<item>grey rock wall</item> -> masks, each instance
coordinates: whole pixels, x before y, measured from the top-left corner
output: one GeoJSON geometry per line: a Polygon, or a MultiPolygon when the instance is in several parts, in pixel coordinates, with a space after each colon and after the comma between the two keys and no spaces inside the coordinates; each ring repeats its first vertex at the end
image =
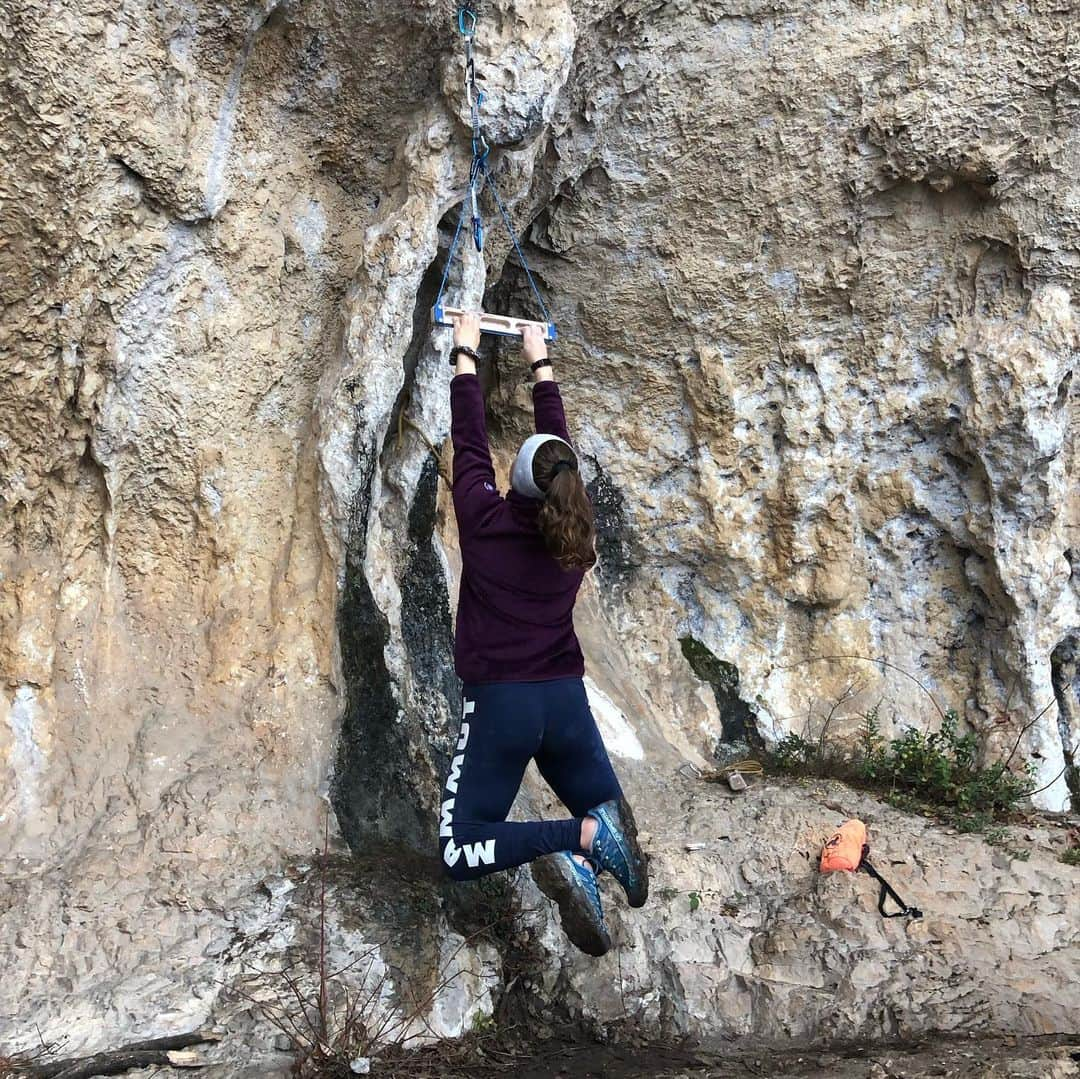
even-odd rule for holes
{"type": "MultiPolygon", "coordinates": [[[[1080,740],[1071,654],[1080,626],[1076,577],[1078,51],[1070,5],[742,3],[521,3],[488,5],[477,42],[496,175],[560,327],[557,363],[576,437],[602,510],[600,563],[578,608],[595,709],[658,852],[658,893],[714,892],[708,928],[659,902],[622,929],[624,991],[612,996],[612,970],[568,955],[548,912],[529,931],[551,950],[538,989],[603,1022],[630,1001],[652,1027],[728,1035],[869,1036],[974,1026],[1046,1028],[1076,1016],[1073,872],[1040,853],[1029,868],[914,827],[936,869],[963,853],[930,936],[884,936],[865,902],[852,922],[809,901],[782,839],[798,820],[806,855],[840,812],[795,792],[731,807],[672,779],[683,762],[709,763],[734,729],[767,739],[818,725],[837,697],[850,697],[832,729],[841,737],[877,701],[888,724],[932,725],[936,714],[918,683],[978,732],[988,760],[1021,739],[1050,809],[1068,805],[1067,751],[1080,740]],[[704,866],[678,852],[684,831],[717,844],[735,819],[740,838],[704,866]],[[959,902],[978,876],[982,909],[1018,911],[1017,939],[959,902]],[[750,849],[766,825],[778,833],[766,870],[750,849]],[[903,1003],[909,961],[928,988],[917,1006],[903,1003]]],[[[458,563],[443,471],[449,466],[446,335],[426,323],[468,165],[458,41],[445,4],[94,5],[17,0],[5,10],[0,103],[0,408],[0,915],[5,965],[0,1024],[17,1042],[66,1032],[75,1049],[200,1023],[253,1024],[232,989],[249,963],[276,963],[310,938],[310,903],[287,881],[321,841],[325,797],[351,851],[432,849],[438,783],[457,720],[449,647],[458,563]]],[[[426,986],[456,955],[471,987],[431,1011],[438,1031],[455,1034],[490,1008],[507,953],[465,940],[460,897],[426,883],[431,938],[400,977],[426,986]]],[[[529,423],[528,389],[513,351],[494,346],[484,375],[501,474],[529,423]]],[[[494,228],[484,264],[471,252],[450,277],[454,297],[508,309],[529,303],[521,274],[494,228]]],[[[333,917],[387,951],[402,923],[347,881],[333,890],[333,917]]],[[[929,868],[908,882],[920,899],[941,887],[929,868]]],[[[519,811],[546,804],[532,783],[519,811]]]]}

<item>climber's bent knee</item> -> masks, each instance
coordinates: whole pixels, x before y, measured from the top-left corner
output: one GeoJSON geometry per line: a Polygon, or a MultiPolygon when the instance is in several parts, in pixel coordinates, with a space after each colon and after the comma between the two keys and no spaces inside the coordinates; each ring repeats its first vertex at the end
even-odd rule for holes
{"type": "Polygon", "coordinates": [[[440,861],[445,875],[456,882],[462,882],[468,879],[467,864],[452,839],[445,839],[440,842],[440,861]]]}

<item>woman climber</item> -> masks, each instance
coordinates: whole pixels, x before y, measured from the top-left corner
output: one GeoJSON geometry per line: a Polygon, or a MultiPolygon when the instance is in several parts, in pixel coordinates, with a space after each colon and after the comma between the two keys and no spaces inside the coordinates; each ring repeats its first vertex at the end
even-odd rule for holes
{"type": "Polygon", "coordinates": [[[536,433],[525,440],[513,464],[507,497],[498,494],[487,438],[483,397],[475,368],[481,327],[477,316],[455,316],[451,390],[454,504],[463,563],[455,637],[455,666],[462,683],[462,724],[441,800],[440,843],[444,868],[454,880],[464,881],[536,860],[532,873],[539,887],[559,905],[564,930],[574,944],[589,955],[602,955],[611,947],[595,875],[605,869],[621,884],[632,907],[643,906],[648,893],[647,859],[638,845],[636,827],[589,708],[583,681],[584,660],[573,626],[573,606],[585,571],[596,562],[593,514],[570,443],[561,398],[541,331],[530,326],[524,333],[524,354],[534,374],[533,396],[536,433]],[[522,822],[506,820],[530,759],[573,816],[566,819],[522,822]]]}

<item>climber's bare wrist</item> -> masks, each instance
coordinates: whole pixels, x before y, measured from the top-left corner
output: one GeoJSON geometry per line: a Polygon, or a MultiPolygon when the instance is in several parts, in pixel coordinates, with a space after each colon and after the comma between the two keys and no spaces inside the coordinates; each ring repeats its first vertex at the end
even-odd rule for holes
{"type": "Polygon", "coordinates": [[[547,381],[554,381],[555,376],[551,363],[546,363],[539,367],[533,372],[534,376],[534,382],[537,383],[547,381]]]}
{"type": "Polygon", "coordinates": [[[477,374],[477,369],[476,364],[474,360],[462,354],[458,354],[454,370],[454,375],[463,374],[477,374]]]}

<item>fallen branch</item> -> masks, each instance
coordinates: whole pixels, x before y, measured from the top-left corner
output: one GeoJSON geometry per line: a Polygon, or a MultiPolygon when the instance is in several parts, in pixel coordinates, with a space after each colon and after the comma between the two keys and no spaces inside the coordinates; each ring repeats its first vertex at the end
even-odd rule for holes
{"type": "Polygon", "coordinates": [[[196,1054],[182,1051],[188,1046],[219,1040],[219,1036],[208,1032],[194,1031],[183,1034],[135,1042],[115,1050],[100,1052],[87,1057],[74,1057],[33,1065],[24,1073],[36,1079],[91,1079],[96,1076],[113,1075],[133,1068],[164,1064],[176,1067],[202,1067],[205,1062],[197,1058],[196,1054]]]}

